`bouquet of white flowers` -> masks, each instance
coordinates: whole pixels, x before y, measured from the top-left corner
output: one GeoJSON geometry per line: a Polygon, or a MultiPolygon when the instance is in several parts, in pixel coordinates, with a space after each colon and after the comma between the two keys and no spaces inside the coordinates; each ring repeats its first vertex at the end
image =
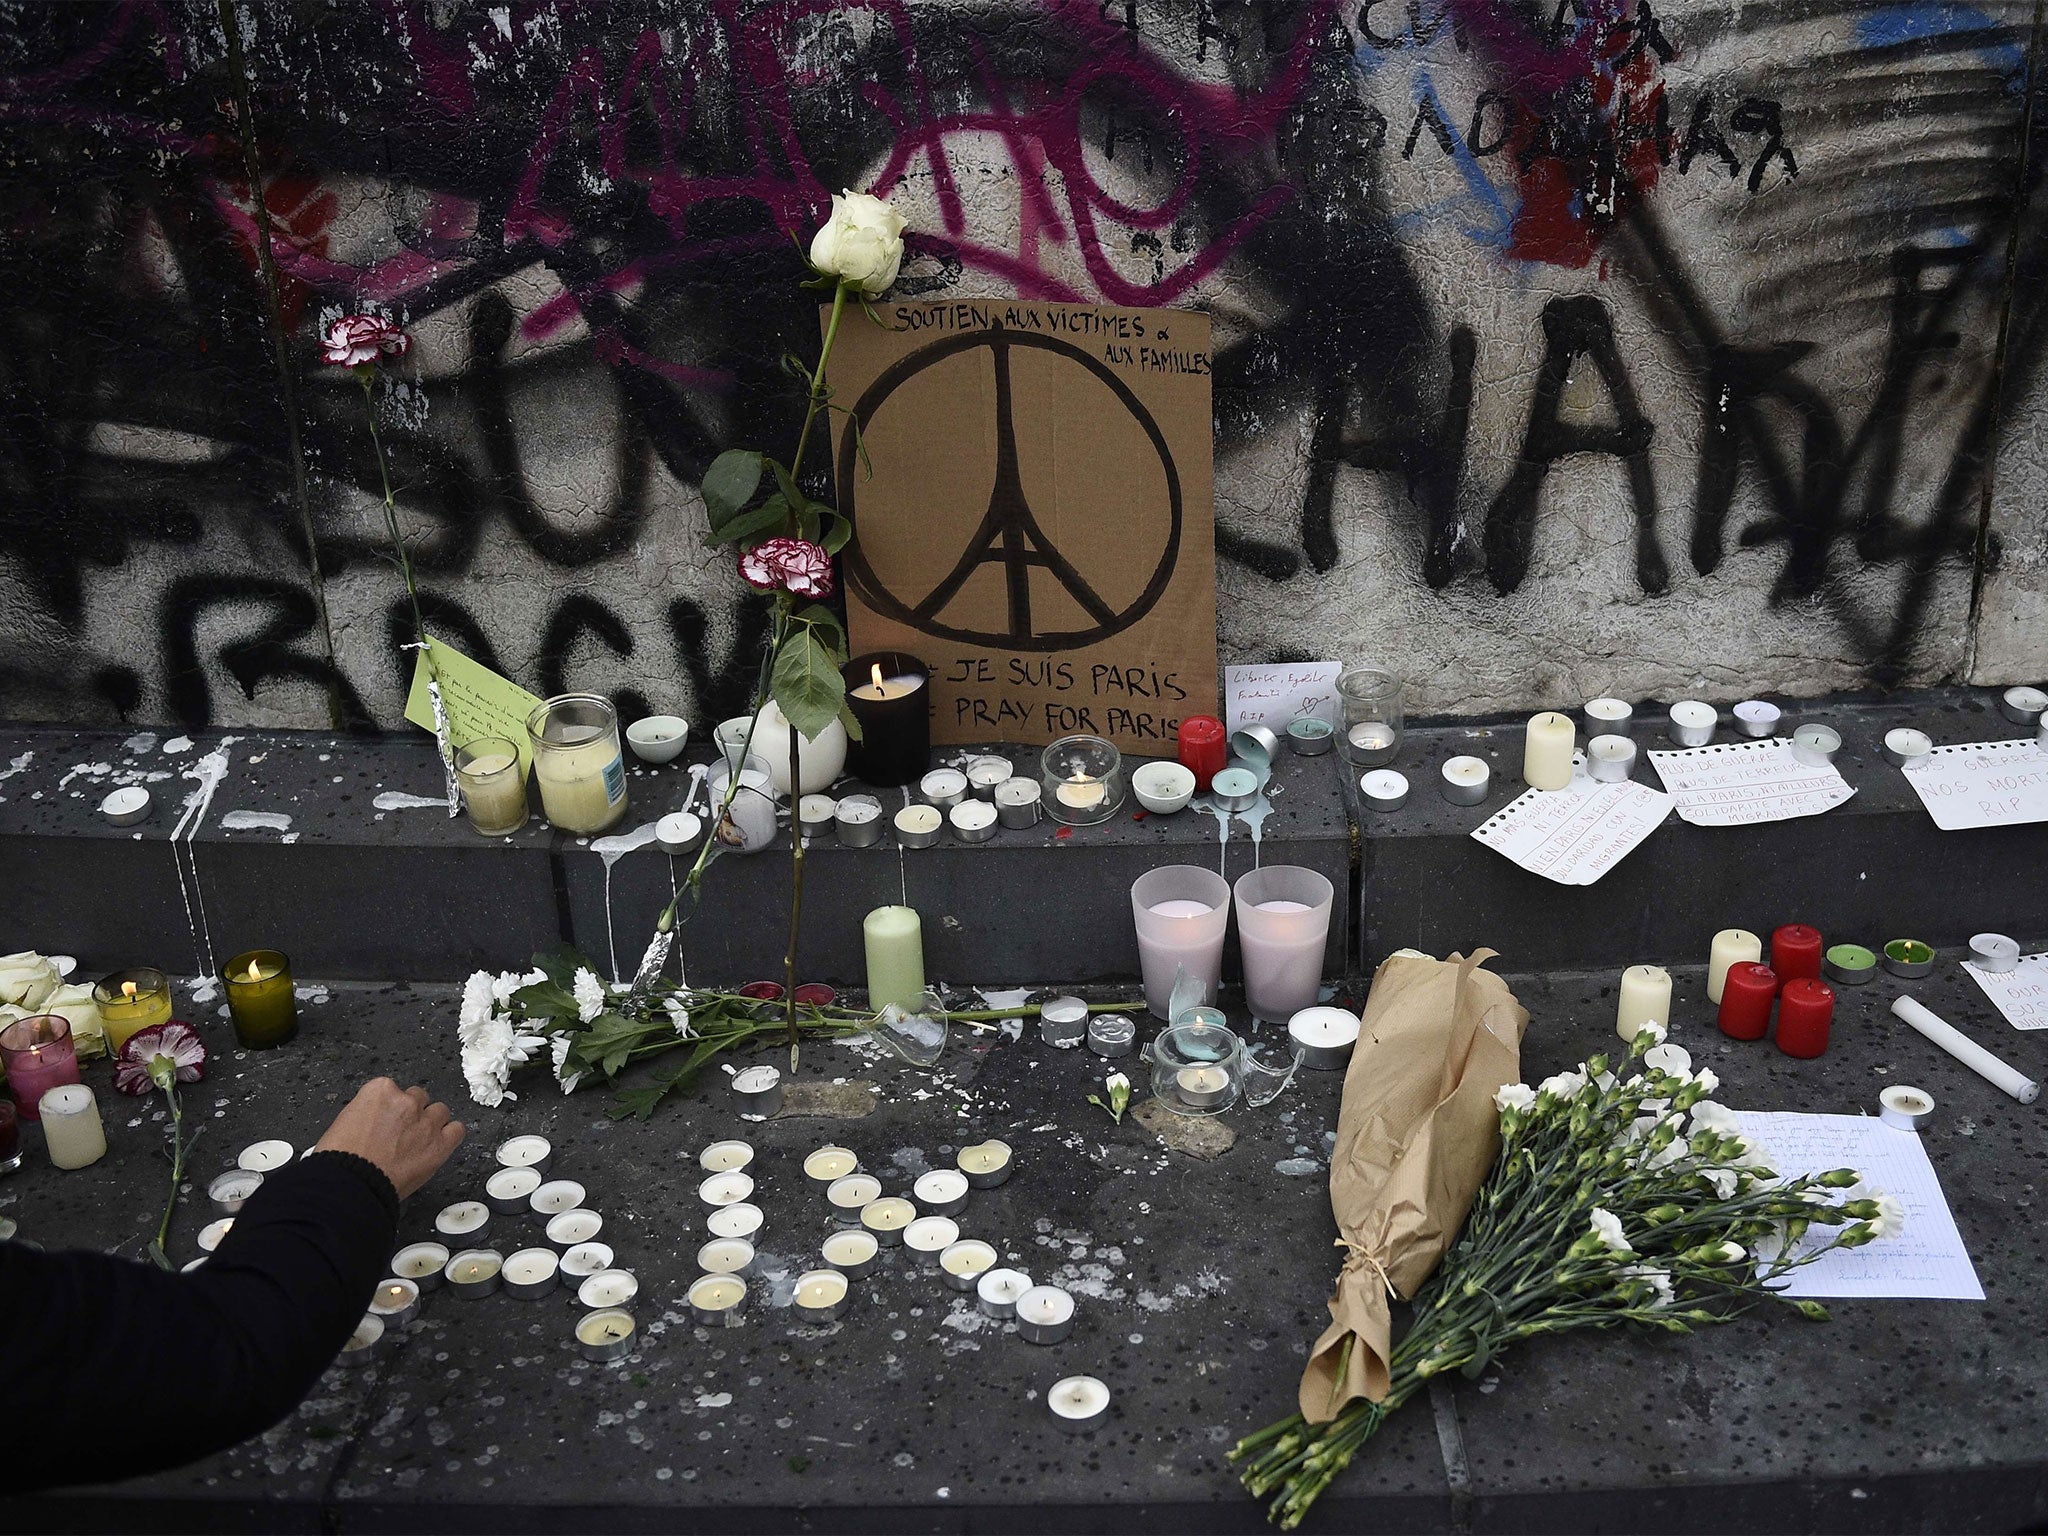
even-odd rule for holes
{"type": "MultiPolygon", "coordinates": [[[[1502,1146],[1458,1240],[1414,1299],[1412,1324],[1389,1358],[1385,1396],[1333,1404],[1323,1423],[1295,1415],[1244,1439],[1229,1454],[1252,1495],[1272,1499],[1268,1518],[1291,1530],[1386,1417],[1437,1374],[1454,1369],[1474,1378],[1516,1341],[1539,1335],[1624,1325],[1681,1334],[1730,1319],[1770,1298],[1788,1273],[1836,1247],[1855,1247],[1898,1231],[1904,1212],[1895,1198],[1861,1190],[1861,1176],[1849,1168],[1785,1179],[1772,1169],[1766,1150],[1742,1134],[1733,1113],[1708,1098],[1719,1083],[1653,1025],[1642,1027],[1619,1074],[1599,1055],[1536,1086],[1509,1083],[1496,1094],[1502,1146]]],[[[1828,1319],[1819,1302],[1788,1302],[1810,1320],[1828,1319]]]]}

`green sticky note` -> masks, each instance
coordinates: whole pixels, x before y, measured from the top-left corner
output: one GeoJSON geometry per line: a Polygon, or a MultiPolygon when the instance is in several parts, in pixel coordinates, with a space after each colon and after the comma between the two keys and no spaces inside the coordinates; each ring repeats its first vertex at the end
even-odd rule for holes
{"type": "Polygon", "coordinates": [[[459,748],[481,738],[498,737],[510,742],[517,749],[522,776],[531,768],[531,746],[525,722],[542,700],[429,634],[427,652],[416,652],[416,665],[404,718],[430,732],[434,730],[433,710],[427,687],[429,654],[448,716],[452,746],[459,748]]]}

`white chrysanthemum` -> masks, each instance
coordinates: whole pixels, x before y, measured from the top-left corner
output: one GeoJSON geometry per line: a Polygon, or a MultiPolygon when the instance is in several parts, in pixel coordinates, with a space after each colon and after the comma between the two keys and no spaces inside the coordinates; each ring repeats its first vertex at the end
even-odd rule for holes
{"type": "Polygon", "coordinates": [[[1620,1272],[1623,1277],[1649,1282],[1653,1292],[1652,1309],[1659,1310],[1670,1306],[1674,1303],[1675,1295],[1668,1271],[1653,1265],[1637,1264],[1624,1267],[1620,1272]]]}
{"type": "Polygon", "coordinates": [[[1499,1088],[1494,1096],[1494,1102],[1497,1110],[1503,1112],[1511,1110],[1526,1111],[1532,1108],[1536,1101],[1536,1092],[1523,1083],[1510,1083],[1499,1088]]]}
{"type": "Polygon", "coordinates": [[[1663,1071],[1674,1076],[1683,1076],[1691,1071],[1691,1056],[1683,1047],[1668,1043],[1661,1043],[1650,1048],[1641,1059],[1646,1068],[1663,1071]]]}
{"type": "Polygon", "coordinates": [[[586,1024],[592,1022],[605,1008],[608,996],[604,985],[596,975],[586,968],[578,968],[573,983],[573,995],[578,1006],[579,1020],[586,1024]]]}
{"type": "Polygon", "coordinates": [[[691,1024],[688,1010],[680,995],[673,993],[664,998],[663,1005],[672,1020],[676,1034],[685,1039],[696,1038],[696,1033],[691,1024]]]}
{"type": "Polygon", "coordinates": [[[517,1099],[508,1089],[512,1068],[526,1062],[544,1043],[544,1037],[537,1034],[519,1034],[507,1017],[492,1015],[463,1044],[462,1065],[466,1083],[473,1099],[486,1107],[495,1107],[507,1099],[517,1099]]]}
{"type": "Polygon", "coordinates": [[[1571,1101],[1588,1086],[1589,1079],[1583,1070],[1573,1070],[1552,1075],[1541,1082],[1537,1090],[1539,1094],[1547,1094],[1560,1101],[1571,1101]]]}
{"type": "Polygon", "coordinates": [[[492,977],[489,972],[478,970],[465,981],[459,1016],[458,1037],[466,1048],[489,1021],[493,1012],[492,977]]]}
{"type": "Polygon", "coordinates": [[[499,974],[491,984],[491,993],[494,1004],[501,1011],[510,1009],[514,994],[526,987],[547,980],[547,973],[543,970],[536,968],[524,974],[508,971],[499,974]]]}
{"type": "Polygon", "coordinates": [[[565,1095],[573,1093],[580,1082],[583,1073],[579,1072],[564,1075],[564,1065],[572,1043],[568,1034],[557,1034],[550,1039],[553,1072],[565,1095]]]}
{"type": "Polygon", "coordinates": [[[1594,1207],[1590,1215],[1589,1228],[1605,1247],[1614,1252],[1622,1254],[1633,1254],[1634,1250],[1625,1237],[1620,1219],[1610,1211],[1600,1207],[1594,1207]]]}

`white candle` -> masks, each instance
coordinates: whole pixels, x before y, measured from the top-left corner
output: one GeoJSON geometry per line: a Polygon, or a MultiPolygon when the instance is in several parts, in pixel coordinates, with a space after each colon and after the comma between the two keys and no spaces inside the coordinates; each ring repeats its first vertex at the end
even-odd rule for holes
{"type": "Polygon", "coordinates": [[[1149,909],[1156,915],[1175,918],[1204,917],[1212,913],[1215,909],[1207,903],[1190,899],[1176,899],[1154,904],[1149,909]]]}
{"type": "Polygon", "coordinates": [[[1618,735],[1600,735],[1592,738],[1587,745],[1588,776],[1599,782],[1623,782],[1632,777],[1639,750],[1632,738],[1618,735]]]}
{"type": "Polygon", "coordinates": [[[730,1238],[714,1240],[701,1246],[697,1254],[698,1268],[707,1274],[739,1274],[750,1270],[755,1261],[756,1251],[752,1244],[742,1239],[730,1238]]]}
{"type": "Polygon", "coordinates": [[[850,1174],[833,1182],[826,1190],[827,1203],[836,1211],[851,1219],[869,1204],[881,1197],[882,1187],[878,1179],[866,1174],[850,1174]]]}
{"type": "Polygon", "coordinates": [[[585,1206],[586,1191],[583,1185],[572,1180],[554,1180],[539,1186],[531,1193],[529,1204],[536,1214],[550,1216],[585,1206]]]}
{"type": "Polygon", "coordinates": [[[1523,777],[1529,787],[1542,791],[1562,790],[1569,786],[1573,773],[1573,754],[1576,742],[1576,732],[1570,717],[1555,711],[1546,711],[1530,718],[1526,727],[1523,777]]]}
{"type": "Polygon", "coordinates": [[[105,1155],[107,1145],[95,1095],[91,1088],[81,1083],[59,1085],[46,1090],[38,1101],[47,1151],[54,1166],[61,1170],[75,1170],[91,1165],[105,1155]]]}
{"type": "Polygon", "coordinates": [[[707,1206],[714,1208],[739,1203],[748,1199],[754,1191],[755,1182],[747,1173],[735,1171],[712,1175],[701,1182],[698,1187],[699,1198],[707,1206]]]}
{"type": "Polygon", "coordinates": [[[1741,929],[1717,931],[1711,942],[1706,981],[1707,1000],[1720,1004],[1728,970],[1735,964],[1761,961],[1762,941],[1757,934],[1741,929]]]}
{"type": "Polygon", "coordinates": [[[209,1200],[221,1214],[235,1215],[264,1183],[264,1175],[237,1169],[219,1174],[210,1184],[208,1190],[209,1200]]]}
{"type": "Polygon", "coordinates": [[[1667,731],[1673,741],[1684,747],[1696,747],[1710,743],[1719,715],[1712,705],[1697,700],[1682,700],[1670,707],[1667,731]]]}
{"type": "Polygon", "coordinates": [[[728,1314],[741,1305],[746,1293],[746,1287],[743,1281],[728,1275],[706,1275],[693,1282],[687,1294],[689,1303],[699,1314],[728,1314]]]}
{"type": "Polygon", "coordinates": [[[1378,753],[1392,750],[1398,744],[1392,726],[1381,722],[1369,721],[1352,725],[1346,733],[1351,747],[1360,753],[1378,753]]]}
{"type": "Polygon", "coordinates": [[[551,1143],[544,1137],[529,1134],[510,1138],[496,1149],[495,1158],[501,1166],[511,1168],[543,1168],[552,1155],[551,1143]]]}
{"type": "Polygon", "coordinates": [[[392,1278],[379,1283],[370,1301],[368,1312],[384,1320],[391,1326],[400,1326],[417,1312],[421,1294],[419,1285],[410,1278],[392,1278]]]}
{"type": "Polygon", "coordinates": [[[1458,755],[1450,758],[1442,765],[1441,774],[1444,796],[1455,804],[1478,804],[1486,798],[1490,781],[1490,768],[1484,760],[1470,755],[1458,755]]]}
{"type": "Polygon", "coordinates": [[[1100,806],[1106,796],[1106,789],[1100,781],[1092,779],[1077,771],[1069,780],[1060,783],[1056,788],[1056,797],[1062,805],[1074,810],[1088,810],[1100,806]]]}
{"type": "Polygon", "coordinates": [[[997,815],[994,805],[976,798],[958,803],[948,811],[948,820],[956,833],[971,838],[976,834],[984,833],[995,826],[997,815]]]}
{"type": "Polygon", "coordinates": [[[714,1210],[706,1221],[707,1229],[716,1237],[753,1240],[765,1225],[765,1215],[760,1207],[748,1202],[741,1202],[714,1210]]]}
{"type": "Polygon", "coordinates": [[[1012,1157],[1012,1149],[1000,1140],[992,1139],[985,1142],[964,1147],[956,1154],[956,1166],[967,1176],[973,1187],[984,1188],[1006,1176],[1012,1157]]]}
{"type": "Polygon", "coordinates": [[[863,1270],[875,1260],[880,1245],[872,1233],[856,1229],[839,1232],[826,1239],[821,1249],[822,1256],[827,1264],[842,1271],[855,1272],[863,1270]]]}
{"type": "Polygon", "coordinates": [[[1384,811],[1396,809],[1405,802],[1410,789],[1409,781],[1404,774],[1392,769],[1376,769],[1363,774],[1360,781],[1361,793],[1369,806],[1375,810],[1384,811]]]}
{"type": "Polygon", "coordinates": [[[925,1256],[929,1262],[937,1262],[940,1254],[959,1240],[959,1225],[950,1218],[942,1216],[922,1216],[908,1224],[903,1233],[903,1243],[906,1248],[925,1256]]]}
{"type": "Polygon", "coordinates": [[[1622,974],[1617,1012],[1617,1033],[1624,1041],[1632,1041],[1642,1024],[1653,1022],[1668,1029],[1671,1004],[1672,982],[1669,973],[1661,967],[1637,964],[1626,969],[1622,974]]]}
{"type": "Polygon", "coordinates": [[[972,760],[967,767],[966,774],[968,782],[977,797],[983,800],[991,800],[997,787],[1014,777],[1014,767],[1010,760],[1001,757],[985,756],[972,760]]]}
{"type": "Polygon", "coordinates": [[[452,1286],[474,1292],[476,1288],[490,1286],[501,1276],[503,1259],[495,1250],[475,1249],[458,1252],[452,1256],[445,1271],[446,1280],[452,1286]]]}
{"type": "Polygon", "coordinates": [[[884,679],[879,664],[874,664],[871,669],[871,681],[852,690],[852,695],[859,699],[880,701],[902,696],[922,685],[924,679],[911,675],[901,675],[884,679]]]}
{"type": "Polygon", "coordinates": [[[1362,1029],[1361,1017],[1345,1009],[1331,1006],[1317,1006],[1300,1011],[1289,1018],[1287,1029],[1290,1046],[1310,1070],[1335,1070],[1348,1064],[1362,1029]]]}
{"type": "Polygon", "coordinates": [[[1061,1427],[1073,1431],[1090,1429],[1105,1417],[1110,1401],[1109,1391],[1101,1381],[1093,1377],[1075,1376],[1058,1381],[1047,1393],[1047,1406],[1061,1422],[1061,1427]]]}
{"type": "Polygon", "coordinates": [[[545,1229],[547,1240],[558,1248],[567,1249],[591,1242],[603,1228],[602,1218],[598,1212],[586,1209],[577,1209],[558,1214],[549,1220],[545,1229]]]}
{"type": "Polygon", "coordinates": [[[532,1166],[501,1168],[486,1181],[486,1190],[493,1203],[502,1203],[502,1208],[513,1209],[526,1203],[541,1186],[542,1176],[532,1166]]]}
{"type": "Polygon", "coordinates": [[[1211,1065],[1191,1065],[1179,1069],[1174,1080],[1183,1102],[1196,1107],[1207,1107],[1221,1101],[1228,1093],[1230,1086],[1230,1076],[1223,1068],[1211,1065]]]}
{"type": "Polygon", "coordinates": [[[577,1292],[579,1304],[592,1309],[622,1309],[630,1305],[637,1296],[639,1288],[637,1280],[630,1272],[620,1269],[612,1269],[599,1272],[583,1279],[577,1292]]]}
{"type": "Polygon", "coordinates": [[[856,1171],[859,1167],[858,1158],[851,1150],[834,1145],[818,1148],[806,1157],[803,1166],[805,1175],[816,1184],[827,1185],[856,1171]]]}
{"type": "Polygon", "coordinates": [[[1013,1317],[1016,1300],[1033,1287],[1028,1275],[1013,1269],[999,1268],[988,1270],[981,1275],[976,1288],[980,1309],[989,1316],[1004,1318],[1013,1317]]]}
{"type": "Polygon", "coordinates": [[[835,818],[840,824],[863,825],[879,818],[881,810],[879,803],[865,796],[854,796],[837,802],[835,818]]]}
{"type": "Polygon", "coordinates": [[[492,1212],[484,1202],[469,1200],[454,1203],[441,1210],[435,1218],[435,1231],[446,1237],[469,1237],[480,1233],[488,1226],[492,1212]]]}
{"type": "Polygon", "coordinates": [[[382,1341],[386,1331],[385,1319],[373,1314],[366,1314],[343,1345],[335,1363],[352,1366],[364,1363],[382,1341]]]}
{"type": "Polygon", "coordinates": [[[1892,1011],[1916,1031],[2022,1104],[2033,1104],[2040,1096],[2039,1084],[1966,1037],[1913,998],[1903,996],[1893,1001],[1892,1011]]]}
{"type": "Polygon", "coordinates": [[[2030,723],[2048,710],[2048,693],[2036,687],[2022,685],[2007,689],[2002,696],[2008,718],[2014,719],[2016,723],[2030,723]]]}
{"type": "Polygon", "coordinates": [[[1058,1326],[1074,1317],[1076,1304],[1071,1294],[1056,1286],[1040,1285],[1032,1288],[1019,1297],[1016,1304],[1016,1314],[1020,1321],[1026,1321],[1043,1326],[1058,1326]]]}
{"type": "Polygon", "coordinates": [[[994,1267],[998,1256],[995,1249],[983,1240],[966,1239],[955,1242],[942,1251],[939,1264],[943,1271],[960,1279],[975,1279],[994,1267]]]}
{"type": "Polygon", "coordinates": [[[609,1245],[595,1241],[586,1241],[572,1245],[561,1255],[560,1272],[579,1279],[614,1267],[615,1254],[609,1245]]]}
{"type": "Polygon", "coordinates": [[[793,1305],[801,1312],[822,1312],[835,1307],[846,1300],[849,1290],[849,1282],[845,1275],[834,1269],[807,1271],[798,1277],[792,1297],[793,1305]]]}
{"type": "Polygon", "coordinates": [[[1292,900],[1275,898],[1255,904],[1255,909],[1260,911],[1285,914],[1305,912],[1311,910],[1307,904],[1292,900]]]}
{"type": "Polygon", "coordinates": [[[742,1140],[722,1140],[709,1145],[700,1153],[699,1162],[705,1172],[713,1174],[745,1170],[755,1157],[753,1146],[742,1140]]]}
{"type": "Polygon", "coordinates": [[[1884,746],[1888,756],[1901,766],[1906,766],[1931,753],[1933,749],[1933,740],[1927,733],[1911,728],[1898,728],[1887,732],[1884,738],[1884,746]]]}
{"type": "Polygon", "coordinates": [[[1770,735],[1779,725],[1783,714],[1778,706],[1759,700],[1745,700],[1734,705],[1731,712],[1743,734],[1752,738],[1762,738],[1770,735]]]}
{"type": "Polygon", "coordinates": [[[900,1235],[918,1216],[913,1202],[899,1197],[886,1197],[872,1201],[861,1209],[860,1216],[862,1226],[883,1242],[894,1242],[900,1240],[900,1235]]]}
{"type": "Polygon", "coordinates": [[[964,1174],[956,1170],[940,1169],[927,1172],[915,1181],[912,1192],[915,1203],[940,1215],[953,1215],[966,1201],[970,1187],[964,1174]]]}
{"type": "Polygon", "coordinates": [[[246,1170],[262,1173],[272,1172],[291,1163],[294,1156],[294,1148],[290,1142],[272,1139],[259,1142],[244,1148],[238,1155],[237,1166],[246,1170]]]}
{"type": "Polygon", "coordinates": [[[503,1276],[507,1284],[530,1287],[549,1285],[557,1278],[562,1263],[553,1250],[545,1248],[528,1248],[513,1253],[504,1261],[503,1276]]]}
{"type": "Polygon", "coordinates": [[[403,1247],[394,1257],[392,1263],[393,1275],[418,1282],[441,1274],[450,1259],[450,1251],[445,1245],[434,1242],[420,1242],[403,1247]]]}
{"type": "Polygon", "coordinates": [[[968,793],[969,781],[966,775],[955,769],[941,768],[926,773],[920,781],[920,792],[928,803],[944,808],[956,804],[968,793]]]}
{"type": "Polygon", "coordinates": [[[1842,738],[1833,728],[1814,723],[1800,725],[1794,732],[1792,746],[1795,759],[1809,766],[1829,766],[1842,744],[1842,738]]]}
{"type": "Polygon", "coordinates": [[[224,1239],[234,1224],[234,1217],[216,1219],[203,1228],[197,1236],[197,1245],[206,1253],[213,1253],[224,1239]]]}
{"type": "Polygon", "coordinates": [[[608,1356],[621,1348],[622,1342],[631,1339],[636,1330],[636,1324],[630,1313],[617,1309],[608,1309],[589,1313],[579,1320],[575,1332],[579,1344],[608,1356]]]}
{"type": "Polygon", "coordinates": [[[943,823],[944,813],[936,807],[928,804],[917,804],[900,809],[893,818],[893,823],[899,836],[907,836],[913,838],[928,838],[935,835],[943,823]]]}
{"type": "Polygon", "coordinates": [[[813,793],[802,796],[799,802],[797,812],[799,824],[803,833],[808,836],[820,836],[832,827],[837,817],[838,804],[830,795],[813,793]]]}
{"type": "Polygon", "coordinates": [[[1626,735],[1632,726],[1633,707],[1619,698],[1601,697],[1587,702],[1583,708],[1589,735],[1612,734],[1626,735]]]}

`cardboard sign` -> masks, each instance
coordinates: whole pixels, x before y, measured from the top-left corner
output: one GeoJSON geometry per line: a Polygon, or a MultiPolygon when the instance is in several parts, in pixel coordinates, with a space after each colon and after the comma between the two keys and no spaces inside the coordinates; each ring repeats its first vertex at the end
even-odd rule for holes
{"type": "Polygon", "coordinates": [[[1217,710],[1209,332],[1207,316],[1187,312],[981,300],[878,306],[884,325],[843,318],[828,371],[835,404],[859,419],[861,445],[835,410],[837,503],[855,530],[841,557],[853,651],[896,650],[919,657],[932,671],[933,741],[1045,743],[1075,731],[1101,735],[1136,755],[1171,755],[1180,718],[1217,710]]]}

